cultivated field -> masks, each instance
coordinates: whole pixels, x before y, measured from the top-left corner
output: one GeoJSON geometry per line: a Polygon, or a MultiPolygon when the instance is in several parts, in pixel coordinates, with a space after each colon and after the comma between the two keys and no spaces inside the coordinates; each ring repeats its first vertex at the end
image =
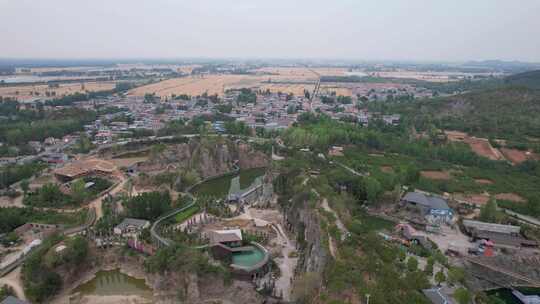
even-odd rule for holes
{"type": "Polygon", "coordinates": [[[422,177],[435,180],[449,180],[451,179],[451,175],[449,172],[443,171],[421,171],[420,173],[422,177]]]}
{"type": "Polygon", "coordinates": [[[105,81],[103,82],[95,82],[73,83],[60,84],[58,88],[51,88],[47,85],[32,85],[10,86],[4,86],[0,87],[0,96],[5,97],[12,97],[21,100],[28,99],[33,97],[42,97],[46,96],[46,92],[55,92],[56,96],[60,97],[61,96],[71,94],[78,92],[111,90],[116,86],[114,81],[105,81]],[[35,96],[35,92],[38,92],[39,96],[35,96]],[[34,96],[29,93],[34,93],[34,96]]]}
{"type": "Polygon", "coordinates": [[[193,76],[170,79],[140,87],[133,89],[128,92],[129,95],[138,96],[143,96],[147,93],[154,93],[158,96],[163,97],[167,96],[185,94],[196,96],[197,95],[201,95],[205,92],[210,95],[217,94],[221,96],[228,89],[234,88],[251,87],[257,86],[262,81],[261,77],[246,75],[205,75],[203,76],[193,76]]]}
{"type": "MultiPolygon", "coordinates": [[[[133,89],[128,94],[135,96],[143,96],[147,93],[154,94],[161,97],[169,97],[174,94],[175,95],[186,94],[194,96],[201,95],[205,92],[210,95],[217,94],[222,96],[227,89],[251,88],[258,90],[269,90],[273,92],[291,93],[295,95],[303,95],[305,90],[312,91],[318,78],[317,72],[321,75],[344,75],[346,69],[334,68],[314,68],[315,74],[311,69],[299,67],[283,68],[277,67],[275,68],[265,68],[254,70],[256,74],[246,75],[232,75],[228,74],[220,75],[216,74],[199,76],[193,76],[171,79],[133,89]]],[[[352,89],[334,84],[321,86],[321,92],[336,92],[337,95],[352,96],[352,89]]]]}

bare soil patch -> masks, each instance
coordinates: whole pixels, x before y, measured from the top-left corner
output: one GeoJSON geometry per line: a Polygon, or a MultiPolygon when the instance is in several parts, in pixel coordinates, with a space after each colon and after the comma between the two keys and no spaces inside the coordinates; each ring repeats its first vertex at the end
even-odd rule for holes
{"type": "Polygon", "coordinates": [[[491,180],[487,179],[475,179],[475,182],[479,184],[483,184],[487,185],[495,183],[491,180]]]}
{"type": "Polygon", "coordinates": [[[458,131],[444,131],[449,141],[454,142],[463,142],[468,144],[471,148],[477,155],[485,157],[492,160],[500,160],[505,158],[500,151],[491,145],[488,139],[483,138],[471,137],[466,133],[458,131]]]}
{"type": "Polygon", "coordinates": [[[381,166],[380,169],[382,172],[387,173],[393,173],[394,171],[393,167],[389,166],[381,166]]]}
{"type": "Polygon", "coordinates": [[[503,159],[502,155],[497,149],[493,148],[487,139],[475,138],[468,138],[466,141],[470,146],[473,151],[474,152],[479,155],[487,158],[493,160],[498,160],[503,159]]]}
{"type": "Polygon", "coordinates": [[[480,206],[485,205],[489,201],[490,197],[489,195],[484,193],[476,194],[471,194],[455,193],[453,195],[455,199],[464,201],[480,206]]]}
{"type": "Polygon", "coordinates": [[[501,151],[504,156],[510,161],[514,164],[519,164],[529,159],[537,159],[537,157],[534,153],[527,151],[523,151],[515,149],[505,148],[501,148],[501,151]]]}
{"type": "Polygon", "coordinates": [[[522,197],[517,194],[513,193],[500,193],[495,195],[495,198],[499,200],[503,200],[515,202],[519,203],[523,203],[527,201],[526,199],[522,197]]]}
{"type": "Polygon", "coordinates": [[[422,177],[435,180],[449,180],[451,179],[451,175],[449,172],[443,171],[421,171],[420,173],[422,177]]]}

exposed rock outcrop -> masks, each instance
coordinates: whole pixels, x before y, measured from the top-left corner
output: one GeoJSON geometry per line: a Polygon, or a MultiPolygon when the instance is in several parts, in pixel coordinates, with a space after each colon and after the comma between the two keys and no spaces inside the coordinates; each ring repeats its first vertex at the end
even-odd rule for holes
{"type": "Polygon", "coordinates": [[[319,215],[316,209],[308,207],[308,201],[305,201],[301,204],[296,204],[286,211],[286,218],[287,222],[295,231],[297,233],[303,234],[304,241],[302,251],[298,263],[297,270],[301,272],[309,272],[322,273],[328,260],[328,247],[322,243],[323,241],[319,215]]]}
{"type": "Polygon", "coordinates": [[[260,167],[266,167],[269,163],[269,158],[265,153],[253,149],[249,144],[242,142],[233,142],[224,138],[206,138],[204,139],[192,139],[187,143],[176,144],[168,146],[163,152],[151,156],[149,160],[141,165],[141,170],[147,172],[180,169],[180,168],[196,170],[202,178],[223,174],[232,170],[236,161],[241,169],[246,169],[260,167]]]}

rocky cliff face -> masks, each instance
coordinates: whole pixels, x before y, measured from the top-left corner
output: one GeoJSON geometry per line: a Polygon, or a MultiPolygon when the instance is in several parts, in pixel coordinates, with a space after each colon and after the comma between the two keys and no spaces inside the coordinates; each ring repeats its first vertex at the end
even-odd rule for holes
{"type": "Polygon", "coordinates": [[[328,253],[327,246],[322,243],[323,241],[321,236],[323,232],[321,230],[319,214],[316,210],[308,206],[308,201],[305,201],[301,204],[297,204],[287,210],[286,215],[287,222],[297,234],[301,234],[304,240],[303,249],[298,263],[297,270],[301,272],[309,272],[322,273],[328,260],[328,253]]]}
{"type": "Polygon", "coordinates": [[[229,285],[224,284],[223,280],[208,276],[204,278],[193,275],[191,277],[191,283],[188,288],[187,297],[184,303],[188,304],[224,303],[222,304],[259,304],[266,303],[265,298],[255,291],[255,290],[251,282],[234,281],[229,285]]]}
{"type": "Polygon", "coordinates": [[[197,170],[202,178],[222,174],[231,171],[236,163],[243,169],[268,166],[269,162],[269,157],[263,153],[255,150],[248,144],[241,142],[232,142],[227,139],[192,139],[187,143],[177,144],[168,146],[163,152],[153,156],[146,163],[142,165],[147,171],[157,171],[171,169],[187,168],[197,170]]]}

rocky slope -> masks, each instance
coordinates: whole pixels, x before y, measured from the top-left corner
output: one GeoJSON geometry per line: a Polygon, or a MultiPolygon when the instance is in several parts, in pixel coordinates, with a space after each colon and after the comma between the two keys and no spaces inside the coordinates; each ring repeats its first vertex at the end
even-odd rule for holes
{"type": "Polygon", "coordinates": [[[327,245],[323,244],[323,241],[319,213],[313,208],[309,208],[309,203],[307,200],[299,204],[295,204],[286,211],[286,220],[290,229],[293,229],[295,233],[300,234],[299,239],[305,240],[299,244],[302,248],[300,258],[298,262],[297,271],[302,272],[307,272],[322,273],[329,258],[327,245]]]}
{"type": "Polygon", "coordinates": [[[221,138],[210,138],[208,139],[190,139],[189,143],[176,144],[168,146],[160,154],[151,155],[150,159],[141,166],[141,170],[152,171],[158,171],[170,169],[193,169],[197,171],[202,178],[222,174],[231,171],[237,162],[241,169],[245,169],[268,166],[269,161],[269,157],[261,151],[254,150],[249,144],[242,142],[233,142],[227,139],[221,138]]]}

